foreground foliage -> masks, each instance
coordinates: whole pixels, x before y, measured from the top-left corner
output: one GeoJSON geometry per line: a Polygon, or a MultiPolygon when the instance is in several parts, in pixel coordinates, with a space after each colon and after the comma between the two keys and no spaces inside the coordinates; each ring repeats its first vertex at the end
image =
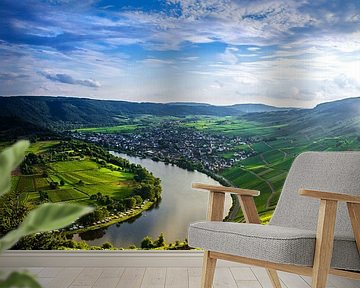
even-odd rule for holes
{"type": "MultiPolygon", "coordinates": [[[[50,204],[46,203],[31,211],[27,216],[23,215],[23,220],[16,229],[8,233],[0,239],[0,251],[11,248],[15,243],[23,237],[29,235],[61,228],[70,224],[80,217],[92,211],[92,208],[76,204],[50,204]]],[[[0,154],[0,196],[8,192],[11,187],[11,173],[22,161],[29,146],[29,141],[20,141],[5,150],[0,154]]],[[[13,272],[4,280],[0,280],[0,287],[25,287],[36,288],[41,287],[30,274],[25,273],[13,272]]],[[[25,208],[22,212],[27,212],[25,208]]]]}

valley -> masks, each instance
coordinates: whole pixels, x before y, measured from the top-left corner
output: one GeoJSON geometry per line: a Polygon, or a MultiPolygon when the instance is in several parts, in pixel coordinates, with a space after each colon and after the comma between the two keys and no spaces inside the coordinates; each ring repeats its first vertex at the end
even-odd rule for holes
{"type": "Polygon", "coordinates": [[[66,230],[71,231],[85,231],[91,229],[96,229],[129,219],[148,209],[161,198],[161,189],[159,180],[145,169],[139,166],[131,164],[126,160],[112,155],[99,147],[79,141],[40,141],[32,144],[24,161],[12,177],[12,193],[24,201],[34,206],[45,202],[74,202],[96,207],[96,211],[80,220],[66,230]],[[147,195],[143,190],[144,186],[147,190],[147,195]]]}
{"type": "MultiPolygon", "coordinates": [[[[341,135],[337,127],[345,124],[337,122],[335,126],[323,127],[323,123],[331,124],[332,118],[327,115],[327,120],[308,126],[303,121],[303,111],[295,111],[289,115],[280,115],[280,120],[277,114],[286,112],[277,112],[271,117],[266,113],[256,113],[241,117],[235,116],[218,117],[214,116],[193,116],[165,118],[151,122],[148,115],[145,122],[138,121],[138,128],[130,132],[123,133],[118,130],[114,131],[78,130],[71,132],[73,137],[125,153],[144,158],[148,158],[166,163],[170,163],[191,171],[198,170],[212,177],[224,185],[229,185],[261,191],[261,195],[255,199],[261,218],[264,223],[269,221],[278,201],[285,178],[293,160],[299,153],[307,151],[331,151],[360,150],[359,131],[356,120],[353,122],[354,132],[341,135]],[[255,116],[260,117],[258,121],[254,120],[255,116]],[[282,121],[281,117],[286,118],[282,121]]],[[[244,221],[242,213],[238,208],[231,214],[230,221],[244,221]]]]}
{"type": "MultiPolygon", "coordinates": [[[[120,230],[134,235],[137,244],[144,235],[131,230],[137,226],[143,233],[145,226],[151,223],[153,233],[145,234],[155,239],[163,230],[156,226],[160,219],[167,219],[177,205],[159,201],[162,183],[142,166],[146,161],[152,161],[149,167],[163,167],[157,173],[175,168],[179,176],[185,168],[189,173],[206,174],[222,185],[261,190],[261,195],[255,199],[262,223],[267,223],[270,219],[280,196],[282,187],[292,162],[297,155],[306,151],[337,151],[360,150],[360,98],[352,98],[321,104],[311,109],[279,109],[275,107],[251,105],[216,106],[199,104],[181,104],[133,103],[118,101],[101,101],[85,99],[38,97],[31,98],[19,97],[19,104],[24,112],[37,101],[43,105],[50,105],[49,115],[36,113],[29,118],[29,113],[18,114],[17,120],[9,124],[26,123],[27,129],[11,129],[12,125],[1,130],[1,147],[5,147],[18,137],[32,139],[32,144],[25,161],[13,175],[12,190],[22,201],[33,207],[43,202],[75,202],[98,207],[95,213],[82,219],[67,229],[66,233],[98,239],[94,244],[99,245],[107,231],[105,227],[109,226],[109,241],[116,241],[120,230]],[[147,210],[155,215],[157,210],[168,206],[173,206],[170,210],[158,214],[164,216],[150,216],[147,221],[143,211],[147,210]],[[111,155],[110,150],[135,160],[141,166],[111,155]],[[70,111],[65,104],[74,105],[70,111]],[[125,224],[118,229],[115,223],[125,224]],[[76,108],[83,112],[75,113],[76,108]],[[61,104],[58,108],[53,102],[61,104]],[[104,116],[101,122],[101,112],[104,116]]],[[[245,221],[236,198],[233,197],[232,207],[225,221],[245,221]]],[[[66,245],[83,249],[90,249],[86,245],[76,241],[66,245]]],[[[11,101],[4,100],[6,108],[18,97],[12,97],[11,101]]],[[[169,239],[174,240],[173,230],[169,235],[169,239]]],[[[175,183],[177,179],[171,177],[170,183],[175,183]]],[[[165,195],[173,195],[173,191],[167,191],[165,195]]],[[[131,244],[123,237],[122,243],[131,244]]],[[[184,176],[183,184],[190,178],[184,176]]],[[[183,223],[184,232],[188,224],[183,223]]],[[[179,248],[184,249],[186,241],[179,248]]],[[[164,187],[173,187],[169,183],[164,187]]],[[[178,236],[185,237],[185,233],[178,236]]]]}

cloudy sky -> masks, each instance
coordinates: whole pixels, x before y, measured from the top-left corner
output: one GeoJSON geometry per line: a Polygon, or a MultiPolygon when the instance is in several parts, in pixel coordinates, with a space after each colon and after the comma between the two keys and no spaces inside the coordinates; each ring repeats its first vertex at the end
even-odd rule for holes
{"type": "Polygon", "coordinates": [[[360,96],[360,1],[348,1],[230,0],[54,0],[22,1],[0,0],[0,95],[59,95],[121,100],[163,102],[186,101],[205,102],[219,105],[238,103],[263,103],[280,106],[311,107],[321,102],[350,97],[360,96]]]}

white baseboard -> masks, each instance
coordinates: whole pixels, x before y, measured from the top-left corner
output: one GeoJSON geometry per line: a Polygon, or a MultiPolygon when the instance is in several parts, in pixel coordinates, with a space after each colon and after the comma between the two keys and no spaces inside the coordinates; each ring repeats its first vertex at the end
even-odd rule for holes
{"type": "MultiPolygon", "coordinates": [[[[114,251],[86,251],[88,250],[80,251],[48,250],[33,251],[35,250],[25,251],[13,251],[5,251],[0,257],[0,267],[73,267],[77,266],[86,267],[162,267],[202,267],[202,251],[114,251]]],[[[223,261],[218,261],[218,267],[222,266],[226,267],[233,266],[244,266],[244,265],[223,261]]]]}

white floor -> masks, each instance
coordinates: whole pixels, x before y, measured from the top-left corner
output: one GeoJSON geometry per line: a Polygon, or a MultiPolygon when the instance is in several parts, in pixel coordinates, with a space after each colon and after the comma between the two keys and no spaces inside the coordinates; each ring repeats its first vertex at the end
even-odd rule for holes
{"type": "MultiPolygon", "coordinates": [[[[142,252],[124,253],[115,252],[105,253],[98,251],[81,253],[51,252],[44,256],[44,252],[31,252],[7,253],[0,257],[0,270],[7,274],[15,270],[19,271],[26,269],[35,275],[44,288],[156,288],[199,288],[201,273],[201,252],[167,253],[155,252],[146,253],[142,252]],[[64,257],[56,256],[60,254],[64,257]]],[[[219,261],[214,282],[214,288],[272,288],[265,269],[236,264],[224,261],[219,261]]],[[[292,274],[279,272],[283,288],[310,288],[310,278],[292,274]]],[[[360,282],[337,277],[331,276],[327,287],[336,288],[360,288],[360,282]]]]}

